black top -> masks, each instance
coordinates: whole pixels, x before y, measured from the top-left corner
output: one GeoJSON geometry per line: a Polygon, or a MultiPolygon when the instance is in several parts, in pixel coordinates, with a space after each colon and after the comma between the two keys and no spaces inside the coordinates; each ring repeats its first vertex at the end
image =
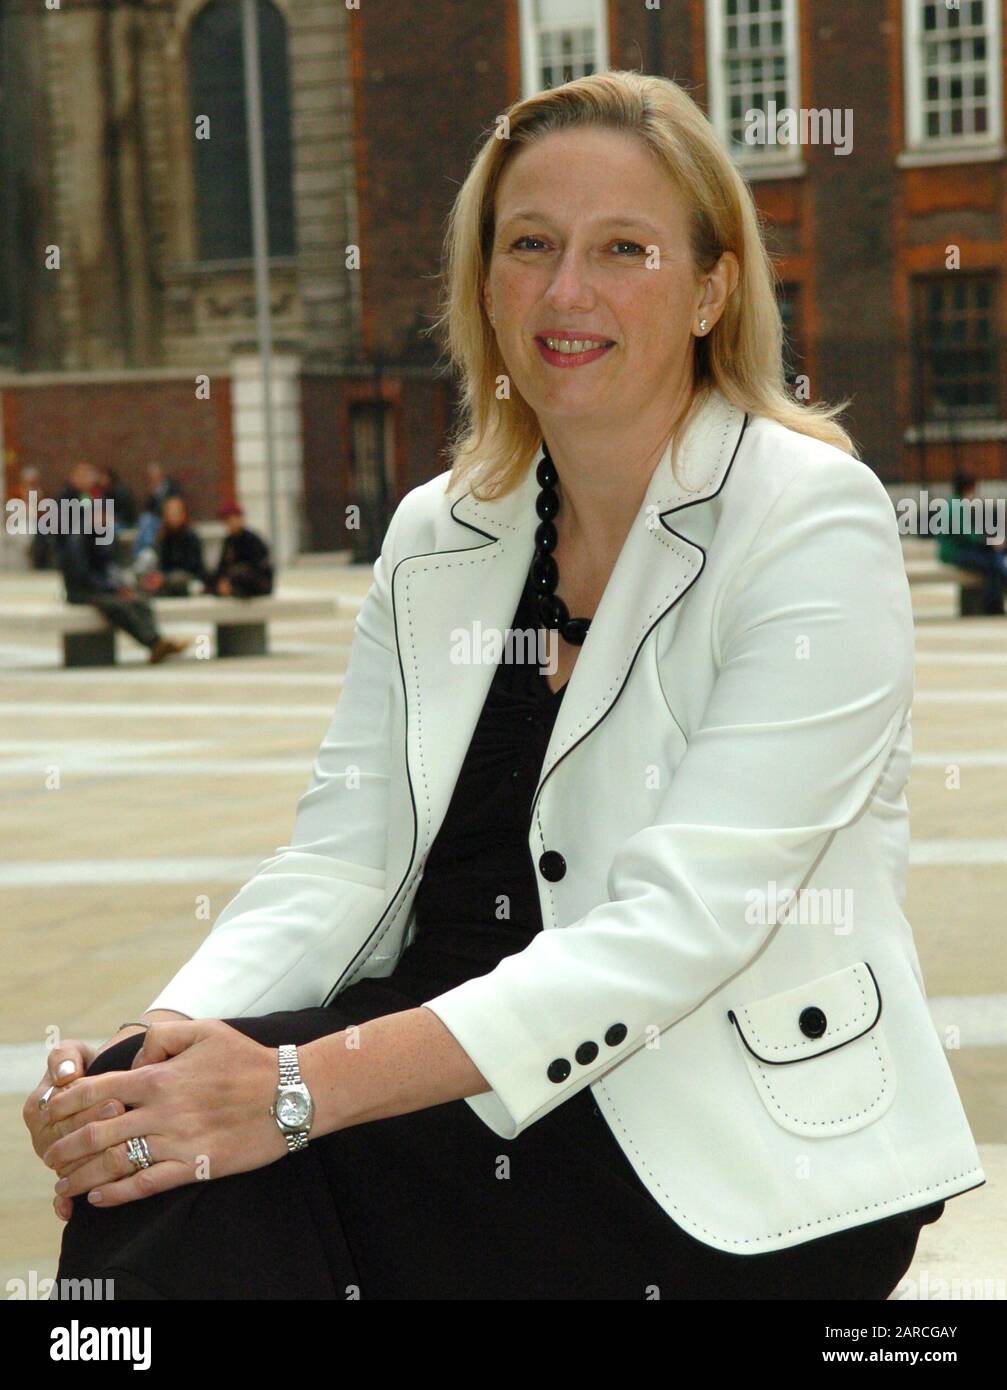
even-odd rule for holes
{"type": "MultiPolygon", "coordinates": [[[[528,845],[532,801],[551,732],[566,686],[552,692],[537,657],[537,642],[506,644],[456,783],[446,815],[429,852],[415,900],[418,933],[397,964],[394,977],[422,980],[428,999],[470,978],[490,972],[504,956],[521,951],[542,927],[535,866],[528,845]]],[[[525,632],[538,632],[540,625],[529,575],[510,627],[525,632]]]]}
{"type": "Polygon", "coordinates": [[[187,525],[173,530],[165,530],[157,544],[159,570],[165,573],[177,570],[184,571],[205,582],[207,575],[204,560],[201,540],[197,531],[193,528],[187,525]]]}
{"type": "Polygon", "coordinates": [[[263,578],[272,580],[273,574],[267,545],[258,534],[243,527],[234,534],[228,534],[223,543],[218,563],[209,580],[215,586],[217,581],[238,565],[248,566],[260,572],[263,578]]]}
{"type": "MultiPolygon", "coordinates": [[[[93,527],[59,533],[54,537],[57,560],[63,575],[67,597],[94,592],[114,593],[119,585],[111,567],[115,559],[113,544],[102,543],[93,527]]],[[[86,500],[89,506],[96,500],[90,493],[84,492],[68,484],[60,494],[59,501],[86,500]]]]}

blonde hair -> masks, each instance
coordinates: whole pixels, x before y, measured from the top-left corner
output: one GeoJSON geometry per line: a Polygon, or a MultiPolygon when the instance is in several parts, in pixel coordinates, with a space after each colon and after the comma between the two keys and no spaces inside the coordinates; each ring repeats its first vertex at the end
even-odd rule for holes
{"type": "Polygon", "coordinates": [[[511,491],[523,477],[541,442],[541,429],[533,411],[511,382],[511,398],[502,402],[496,395],[497,378],[507,373],[482,299],[495,232],[495,196],[503,171],[521,148],[551,133],[583,126],[636,134],[656,156],[688,203],[692,257],[698,275],[711,271],[724,251],[734,252],[740,264],[739,281],[718,322],[708,335],[695,339],[693,391],[674,438],[714,385],[740,410],[772,418],[787,427],[857,456],[852,439],[835,419],[850,403],[804,405],[788,394],[782,359],[783,329],[773,284],[778,277],[763,240],[759,216],[749,190],[698,104],[674,81],[633,71],[611,70],[576,79],[515,103],[507,112],[508,138],[486,137],[451,209],[445,239],[441,313],[433,325],[461,379],[461,413],[448,441],[451,464],[450,491],[463,484],[485,500],[511,491]]]}

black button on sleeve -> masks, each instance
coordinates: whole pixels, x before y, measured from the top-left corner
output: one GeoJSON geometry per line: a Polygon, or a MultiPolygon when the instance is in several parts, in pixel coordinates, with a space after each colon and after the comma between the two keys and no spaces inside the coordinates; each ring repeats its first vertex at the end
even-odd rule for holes
{"type": "Polygon", "coordinates": [[[578,1046],[575,1052],[575,1058],[578,1063],[582,1065],[586,1065],[592,1062],[596,1059],[599,1050],[597,1044],[593,1041],[585,1041],[578,1046]]]}
{"type": "Polygon", "coordinates": [[[620,1022],[614,1024],[609,1027],[605,1034],[605,1042],[611,1046],[615,1046],[621,1043],[626,1037],[628,1031],[626,1025],[620,1022]]]}
{"type": "Polygon", "coordinates": [[[564,1081],[568,1078],[571,1072],[571,1065],[568,1059],[564,1058],[557,1058],[552,1061],[547,1070],[547,1075],[550,1080],[557,1083],[564,1081]]]}
{"type": "Polygon", "coordinates": [[[558,881],[564,877],[566,870],[565,858],[556,850],[547,850],[540,856],[539,863],[540,873],[549,881],[558,881]]]}

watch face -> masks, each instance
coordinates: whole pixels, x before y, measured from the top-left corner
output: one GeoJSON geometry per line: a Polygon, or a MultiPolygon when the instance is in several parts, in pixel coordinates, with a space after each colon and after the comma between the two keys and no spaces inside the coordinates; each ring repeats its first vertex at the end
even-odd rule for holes
{"type": "Polygon", "coordinates": [[[276,1106],[276,1117],[286,1126],[296,1128],[303,1126],[308,1118],[309,1104],[307,1097],[295,1091],[282,1093],[276,1106]]]}

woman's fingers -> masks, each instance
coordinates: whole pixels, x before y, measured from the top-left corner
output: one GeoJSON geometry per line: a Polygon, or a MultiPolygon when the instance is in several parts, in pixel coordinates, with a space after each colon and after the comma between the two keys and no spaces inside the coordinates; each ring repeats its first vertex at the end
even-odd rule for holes
{"type": "Polygon", "coordinates": [[[111,1110],[112,1100],[103,1097],[93,1105],[84,1107],[71,1118],[78,1121],[72,1131],[61,1138],[55,1138],[42,1154],[42,1161],[63,1178],[89,1160],[141,1133],[147,1113],[136,1110],[116,1101],[114,1114],[111,1110]]]}
{"type": "Polygon", "coordinates": [[[50,1145],[56,1143],[57,1138],[64,1138],[78,1130],[84,1125],[90,1125],[91,1120],[112,1120],[118,1115],[125,1115],[125,1105],[120,1101],[99,1101],[99,1104],[90,1106],[86,1111],[79,1111],[69,1119],[59,1120],[50,1125],[51,1135],[50,1145]]]}
{"type": "Polygon", "coordinates": [[[116,1206],[163,1192],[193,1181],[194,1175],[193,1165],[178,1160],[158,1159],[158,1151],[163,1141],[155,1136],[147,1140],[147,1150],[152,1162],[147,1168],[139,1167],[130,1159],[126,1143],[114,1144],[97,1154],[85,1158],[76,1169],[60,1180],[54,1203],[56,1212],[67,1220],[72,1212],[72,1198],[87,1193],[92,1204],[98,1206],[116,1206]]]}
{"type": "Polygon", "coordinates": [[[22,1118],[30,1134],[34,1150],[39,1156],[50,1141],[45,1134],[48,1129],[48,1118],[45,1110],[39,1106],[45,1093],[53,1084],[46,1073],[39,1085],[28,1095],[22,1109],[22,1118]]]}
{"type": "Polygon", "coordinates": [[[71,1085],[61,1088],[51,1097],[48,1107],[50,1121],[54,1124],[68,1119],[95,1106],[117,1099],[128,1107],[147,1101],[160,1090],[160,1074],[162,1069],[152,1066],[126,1071],[109,1071],[80,1078],[71,1085]]]}
{"type": "Polygon", "coordinates": [[[91,1190],[90,1200],[99,1207],[117,1206],[173,1189],[193,1181],[193,1165],[176,1160],[168,1160],[152,1164],[149,1168],[137,1170],[133,1174],[91,1190]]]}
{"type": "Polygon", "coordinates": [[[40,1155],[45,1147],[52,1142],[48,1104],[63,1087],[82,1076],[94,1057],[94,1049],[86,1042],[70,1039],[50,1050],[47,1058],[46,1071],[38,1086],[27,1097],[22,1110],[22,1117],[30,1133],[36,1153],[40,1155]]]}
{"type": "MultiPolygon", "coordinates": [[[[60,1169],[63,1174],[57,1186],[57,1197],[70,1198],[89,1191],[102,1184],[109,1184],[144,1170],[140,1168],[129,1159],[126,1143],[116,1143],[98,1153],[88,1155],[70,1172],[60,1169]]],[[[147,1141],[152,1166],[158,1160],[159,1139],[153,1138],[147,1141]]]]}
{"type": "MultiPolygon", "coordinates": [[[[114,1097],[99,1099],[88,1107],[74,1112],[61,1119],[48,1105],[41,1109],[39,1102],[54,1084],[48,1079],[48,1072],[42,1081],[28,1097],[21,1112],[30,1134],[35,1152],[41,1158],[56,1141],[65,1137],[84,1125],[97,1120],[115,1117],[124,1113],[126,1108],[123,1102],[114,1097]]],[[[54,1091],[51,1099],[62,1093],[54,1091]]]]}
{"type": "Polygon", "coordinates": [[[47,1060],[47,1071],[50,1083],[62,1086],[77,1077],[82,1076],[93,1059],[95,1052],[94,1048],[82,1041],[71,1039],[50,1050],[47,1060]]]}

